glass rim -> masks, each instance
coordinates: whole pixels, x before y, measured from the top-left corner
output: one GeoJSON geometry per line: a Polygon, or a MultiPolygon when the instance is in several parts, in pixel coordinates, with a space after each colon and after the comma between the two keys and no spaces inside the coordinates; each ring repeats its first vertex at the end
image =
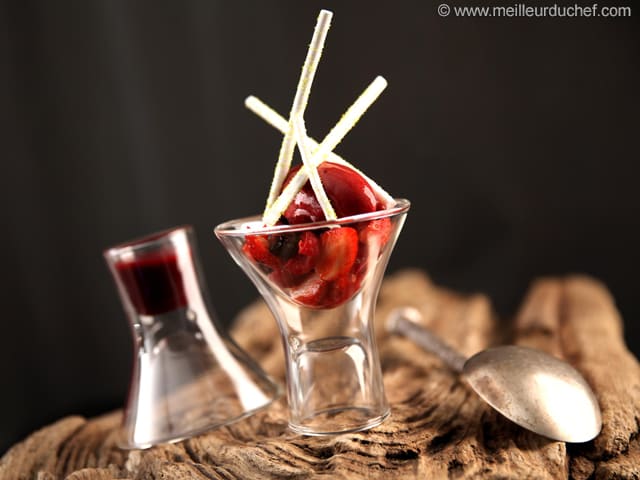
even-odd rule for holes
{"type": "Polygon", "coordinates": [[[113,246],[105,248],[103,251],[103,255],[110,257],[120,255],[124,250],[129,251],[135,251],[140,249],[147,248],[154,243],[163,239],[168,240],[173,235],[180,232],[188,233],[193,231],[193,226],[189,224],[185,224],[176,226],[137,237],[127,241],[119,243],[113,246]]]}
{"type": "Polygon", "coordinates": [[[402,198],[394,198],[395,205],[389,208],[382,210],[339,218],[335,220],[326,220],[319,222],[313,222],[291,225],[262,226],[258,228],[246,229],[238,228],[249,223],[254,223],[261,220],[261,215],[255,215],[231,220],[221,223],[213,229],[217,237],[226,236],[240,237],[250,234],[268,235],[273,234],[291,233],[315,229],[346,225],[360,222],[386,218],[407,212],[412,204],[409,200],[402,198]]]}

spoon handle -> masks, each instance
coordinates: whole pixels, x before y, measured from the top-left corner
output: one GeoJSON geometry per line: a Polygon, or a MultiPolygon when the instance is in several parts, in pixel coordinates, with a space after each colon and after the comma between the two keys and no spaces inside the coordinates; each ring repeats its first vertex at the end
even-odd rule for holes
{"type": "Polygon", "coordinates": [[[400,334],[408,338],[425,350],[437,355],[446,365],[457,373],[461,373],[466,360],[466,358],[451,347],[429,330],[415,323],[422,317],[419,311],[411,307],[401,307],[393,310],[388,317],[386,324],[387,332],[400,334]]]}

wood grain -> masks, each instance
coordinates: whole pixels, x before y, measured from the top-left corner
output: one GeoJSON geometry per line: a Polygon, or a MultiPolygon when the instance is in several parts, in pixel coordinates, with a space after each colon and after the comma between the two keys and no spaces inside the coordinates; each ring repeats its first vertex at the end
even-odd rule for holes
{"type": "MultiPolygon", "coordinates": [[[[488,297],[480,295],[460,295],[434,286],[421,271],[405,271],[386,280],[380,294],[376,320],[376,332],[383,367],[385,386],[393,413],[387,422],[367,432],[328,437],[302,437],[287,430],[285,400],[280,401],[270,409],[238,423],[177,444],[161,446],[143,451],[120,451],[115,445],[115,431],[120,419],[119,411],[92,419],[68,417],[42,429],[8,451],[0,461],[0,480],[37,479],[100,480],[123,479],[297,479],[318,478],[347,479],[442,478],[541,479],[640,479],[640,366],[623,342],[622,321],[606,288],[595,280],[582,276],[542,279],[533,284],[511,326],[511,342],[534,347],[566,359],[581,371],[594,389],[602,407],[604,431],[592,443],[571,445],[546,439],[518,427],[490,409],[434,357],[422,351],[406,339],[388,336],[383,327],[384,318],[395,306],[410,305],[420,309],[426,325],[467,356],[505,339],[505,331],[499,328],[488,297]]],[[[264,304],[257,302],[240,313],[232,333],[240,345],[249,351],[272,376],[284,380],[283,361],[276,324],[264,304]]]]}

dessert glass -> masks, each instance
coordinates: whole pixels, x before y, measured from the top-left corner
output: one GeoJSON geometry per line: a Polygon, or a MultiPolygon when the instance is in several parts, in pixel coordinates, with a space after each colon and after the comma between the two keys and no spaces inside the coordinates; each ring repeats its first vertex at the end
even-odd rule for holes
{"type": "Polygon", "coordinates": [[[373,316],[377,297],[386,266],[410,206],[409,200],[398,199],[392,207],[385,210],[327,221],[295,225],[262,226],[259,216],[229,221],[216,227],[214,232],[235,261],[257,287],[277,321],[285,354],[287,394],[289,409],[289,427],[296,432],[308,435],[326,435],[365,430],[380,424],[389,414],[375,339],[373,316]],[[286,272],[276,266],[270,267],[253,259],[245,247],[248,237],[257,236],[264,238],[272,245],[296,244],[307,231],[319,236],[329,230],[348,227],[358,233],[358,257],[348,272],[337,279],[323,281],[313,271],[298,278],[287,278],[286,272]]]}
{"type": "Polygon", "coordinates": [[[280,394],[280,389],[245,352],[218,328],[209,305],[192,229],[187,226],[168,230],[110,248],[103,252],[116,284],[131,327],[134,346],[133,370],[118,443],[124,448],[146,448],[156,444],[175,442],[245,417],[271,404],[280,394]]]}

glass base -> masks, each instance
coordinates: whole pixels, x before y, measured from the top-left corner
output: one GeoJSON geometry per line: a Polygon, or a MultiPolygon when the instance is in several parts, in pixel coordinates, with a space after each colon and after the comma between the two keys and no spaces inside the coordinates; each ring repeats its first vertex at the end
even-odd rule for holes
{"type": "Polygon", "coordinates": [[[377,415],[378,412],[366,407],[348,406],[350,407],[338,407],[320,411],[304,420],[304,424],[296,424],[289,422],[290,429],[296,433],[309,436],[322,436],[363,431],[380,425],[390,414],[390,409],[387,408],[381,415],[377,415]]]}
{"type": "Polygon", "coordinates": [[[273,397],[266,403],[252,410],[246,411],[239,415],[222,421],[218,420],[213,420],[205,426],[200,427],[174,435],[153,439],[153,441],[138,443],[125,439],[129,430],[125,427],[121,427],[116,445],[120,448],[124,450],[147,449],[159,444],[170,444],[179,442],[195,436],[200,435],[215,429],[235,423],[266,409],[281,397],[283,393],[282,389],[278,388],[273,397]]]}

